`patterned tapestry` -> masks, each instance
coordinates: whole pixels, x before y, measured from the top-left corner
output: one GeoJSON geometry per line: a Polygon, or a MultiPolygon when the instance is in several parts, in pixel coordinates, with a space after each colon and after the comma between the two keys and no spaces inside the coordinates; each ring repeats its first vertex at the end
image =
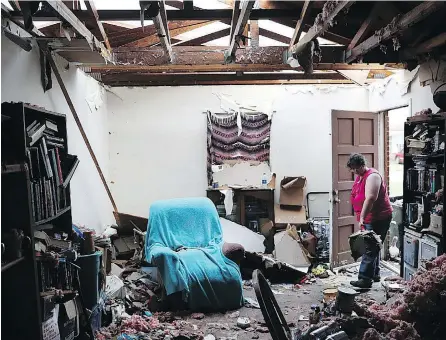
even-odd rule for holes
{"type": "Polygon", "coordinates": [[[207,129],[207,164],[208,184],[212,185],[212,165],[233,164],[243,160],[254,164],[262,162],[269,162],[270,152],[270,137],[271,121],[267,114],[255,114],[239,113],[221,115],[208,112],[207,129]]]}

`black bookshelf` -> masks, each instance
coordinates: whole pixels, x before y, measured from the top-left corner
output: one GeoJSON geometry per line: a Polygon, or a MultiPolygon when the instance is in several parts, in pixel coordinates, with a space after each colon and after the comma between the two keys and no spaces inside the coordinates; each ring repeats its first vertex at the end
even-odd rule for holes
{"type": "Polygon", "coordinates": [[[404,125],[404,136],[405,140],[404,147],[403,214],[403,224],[399,231],[401,259],[400,268],[400,276],[407,277],[405,270],[415,271],[421,267],[419,258],[417,267],[412,268],[405,259],[404,249],[405,235],[418,244],[417,258],[421,255],[421,239],[426,236],[439,240],[438,247],[440,253],[444,253],[446,243],[445,214],[446,192],[440,201],[435,199],[435,193],[444,188],[444,178],[446,174],[446,148],[439,147],[446,142],[446,118],[444,114],[421,116],[410,117],[404,125]],[[434,230],[430,227],[433,210],[438,204],[443,205],[443,213],[441,217],[441,228],[434,230]],[[415,222],[414,210],[415,204],[422,206],[422,214],[420,219],[418,211],[415,222]],[[414,209],[409,213],[411,203],[414,209]],[[415,145],[422,141],[417,147],[409,147],[415,145]],[[418,134],[417,129],[423,132],[418,134]],[[434,135],[438,134],[437,141],[434,135]],[[416,140],[415,144],[410,141],[416,140]]]}
{"type": "Polygon", "coordinates": [[[61,179],[66,176],[68,159],[73,156],[68,154],[66,116],[24,103],[2,103],[2,217],[2,239],[13,229],[23,231],[22,254],[16,258],[2,262],[2,324],[2,336],[6,339],[42,339],[43,305],[42,296],[47,292],[41,291],[40,274],[35,248],[34,232],[47,224],[52,224],[54,229],[61,232],[71,233],[72,225],[70,190],[69,182],[61,186],[61,179]],[[50,159],[50,164],[38,163],[38,168],[30,155],[30,147],[35,151],[40,162],[45,156],[41,146],[43,138],[51,155],[58,150],[59,162],[50,159]],[[29,128],[34,124],[36,128],[46,123],[52,128],[39,129],[45,132],[31,146],[32,140],[29,136],[29,128]],[[46,165],[52,166],[53,176],[48,176],[46,165]],[[62,198],[58,193],[64,193],[62,198]]]}

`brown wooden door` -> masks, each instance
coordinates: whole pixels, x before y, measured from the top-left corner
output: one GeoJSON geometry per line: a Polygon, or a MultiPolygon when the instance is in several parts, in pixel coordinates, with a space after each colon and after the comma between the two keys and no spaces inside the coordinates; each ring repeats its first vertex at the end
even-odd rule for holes
{"type": "Polygon", "coordinates": [[[367,158],[368,166],[378,168],[378,114],[373,112],[340,111],[332,110],[332,138],[333,160],[333,189],[332,230],[332,253],[331,262],[334,267],[342,266],[353,262],[351,255],[348,238],[353,232],[357,231],[359,227],[353,212],[352,206],[350,200],[351,191],[354,180],[354,175],[346,166],[350,153],[361,153],[367,158]]]}

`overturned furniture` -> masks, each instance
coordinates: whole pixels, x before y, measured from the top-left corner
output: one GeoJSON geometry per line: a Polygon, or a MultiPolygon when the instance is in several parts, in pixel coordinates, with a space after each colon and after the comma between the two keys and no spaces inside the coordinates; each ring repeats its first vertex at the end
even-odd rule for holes
{"type": "Polygon", "coordinates": [[[218,215],[215,207],[208,198],[185,198],[154,202],[151,206],[145,247],[146,261],[158,268],[167,295],[180,294],[186,308],[193,310],[222,310],[233,309],[241,307],[243,303],[241,274],[237,265],[223,254],[222,250],[223,244],[222,231],[218,215]]]}

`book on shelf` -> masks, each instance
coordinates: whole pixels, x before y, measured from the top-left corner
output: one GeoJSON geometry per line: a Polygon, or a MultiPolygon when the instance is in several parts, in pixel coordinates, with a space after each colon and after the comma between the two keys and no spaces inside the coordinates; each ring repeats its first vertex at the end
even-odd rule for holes
{"type": "Polygon", "coordinates": [[[79,159],[75,156],[67,154],[63,151],[65,148],[65,139],[58,135],[59,131],[57,124],[50,120],[34,120],[26,129],[28,137],[28,147],[26,152],[30,171],[31,185],[31,195],[32,211],[35,221],[39,222],[55,216],[61,211],[67,208],[69,204],[66,191],[72,177],[79,163],[79,159]]]}
{"type": "Polygon", "coordinates": [[[66,172],[62,172],[63,176],[64,174],[64,180],[62,185],[64,189],[65,188],[66,188],[71,180],[72,177],[80,161],[79,160],[77,156],[69,155],[67,155],[67,160],[65,164],[64,163],[66,172]]]}

